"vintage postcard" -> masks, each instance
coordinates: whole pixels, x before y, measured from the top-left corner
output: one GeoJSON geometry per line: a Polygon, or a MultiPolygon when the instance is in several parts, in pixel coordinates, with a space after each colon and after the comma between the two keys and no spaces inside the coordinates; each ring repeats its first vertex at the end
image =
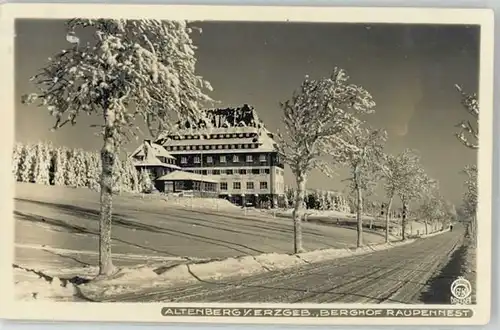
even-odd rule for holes
{"type": "Polygon", "coordinates": [[[1,316],[8,319],[45,320],[329,324],[484,324],[489,322],[491,286],[491,190],[493,82],[493,16],[491,10],[452,9],[118,5],[8,4],[0,8],[1,51],[2,157],[1,305],[1,316]]]}

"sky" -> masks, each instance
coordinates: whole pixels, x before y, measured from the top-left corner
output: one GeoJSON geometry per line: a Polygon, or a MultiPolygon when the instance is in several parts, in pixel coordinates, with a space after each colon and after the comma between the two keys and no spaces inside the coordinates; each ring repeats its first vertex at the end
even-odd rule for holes
{"type": "MultiPolygon", "coordinates": [[[[272,131],[282,129],[279,102],[287,100],[306,75],[317,78],[329,75],[335,66],[345,69],[353,83],[361,85],[371,93],[377,105],[375,113],[366,117],[369,124],[377,128],[385,128],[389,134],[386,152],[397,153],[406,148],[418,149],[427,174],[439,181],[442,194],[452,202],[459,203],[463,192],[463,176],[459,173],[464,166],[476,163],[476,152],[463,147],[455,137],[456,124],[469,117],[460,104],[460,96],[453,85],[460,84],[466,92],[478,92],[479,47],[480,29],[474,26],[379,24],[311,23],[195,22],[202,30],[202,34],[194,33],[193,38],[198,48],[196,55],[198,59],[197,72],[212,84],[214,90],[209,96],[220,102],[220,106],[235,106],[247,103],[254,106],[267,128],[272,131]]],[[[55,132],[49,132],[54,120],[46,109],[21,104],[21,95],[35,91],[28,79],[46,64],[48,58],[68,46],[63,20],[20,20],[16,22],[15,53],[16,141],[23,142],[52,141],[54,145],[98,151],[103,141],[93,134],[92,124],[99,123],[99,118],[83,116],[74,127],[66,126],[55,132]]],[[[308,188],[342,190],[346,171],[340,171],[338,176],[330,178],[315,170],[308,178],[308,188]]],[[[292,174],[286,170],[285,179],[289,185],[294,183],[292,174]]],[[[136,149],[138,142],[126,146],[131,150],[136,149]]]]}

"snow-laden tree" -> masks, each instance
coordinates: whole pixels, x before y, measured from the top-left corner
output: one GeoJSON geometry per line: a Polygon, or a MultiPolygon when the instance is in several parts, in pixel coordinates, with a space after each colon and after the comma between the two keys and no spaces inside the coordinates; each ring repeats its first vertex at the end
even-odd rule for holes
{"type": "Polygon", "coordinates": [[[87,175],[87,180],[89,189],[96,191],[100,191],[100,183],[101,168],[102,168],[101,164],[100,155],[94,152],[90,152],[87,158],[87,166],[88,170],[87,175]]]}
{"type": "Polygon", "coordinates": [[[477,166],[473,165],[469,165],[464,168],[463,173],[466,177],[464,184],[465,190],[462,201],[463,201],[463,210],[465,214],[469,219],[467,230],[468,230],[468,235],[473,239],[474,243],[476,239],[477,221],[477,214],[478,192],[478,171],[477,166]]]}
{"type": "Polygon", "coordinates": [[[300,87],[295,91],[290,99],[280,104],[282,109],[285,129],[285,135],[278,134],[278,148],[284,160],[290,167],[295,178],[297,187],[297,195],[294,205],[293,217],[294,225],[294,253],[303,252],[301,221],[308,173],[315,169],[319,169],[328,175],[331,174],[331,162],[324,161],[324,157],[336,157],[340,150],[336,150],[332,146],[343,148],[347,141],[343,141],[341,136],[349,135],[359,124],[359,120],[355,115],[373,112],[375,104],[370,93],[360,86],[349,83],[349,78],[344,70],[335,67],[330,77],[318,79],[310,79],[307,75],[300,87]]]}
{"type": "Polygon", "coordinates": [[[117,159],[114,165],[113,174],[114,172],[114,182],[113,191],[116,193],[121,193],[127,191],[128,191],[128,182],[129,180],[125,171],[124,165],[121,159],[117,159]]]}
{"type": "Polygon", "coordinates": [[[423,219],[425,226],[425,235],[429,234],[429,225],[433,225],[437,222],[445,217],[444,200],[440,194],[438,185],[436,181],[428,181],[427,193],[422,196],[422,200],[417,212],[423,219]]]}
{"type": "Polygon", "coordinates": [[[34,147],[34,159],[33,170],[34,182],[38,184],[49,185],[50,171],[50,148],[48,144],[43,142],[38,142],[34,147]]]}
{"type": "Polygon", "coordinates": [[[75,178],[75,187],[84,187],[88,186],[87,178],[87,174],[88,170],[85,158],[87,153],[83,150],[78,148],[73,151],[73,158],[71,162],[72,166],[74,166],[75,178]]]}
{"type": "Polygon", "coordinates": [[[35,160],[35,150],[32,144],[25,144],[21,154],[20,165],[20,180],[23,182],[34,182],[33,167],[35,160]]]}
{"type": "Polygon", "coordinates": [[[125,161],[124,168],[124,169],[127,174],[129,191],[134,192],[140,192],[139,183],[139,177],[138,172],[133,163],[131,158],[127,157],[125,161]]]}
{"type": "Polygon", "coordinates": [[[420,198],[428,192],[428,188],[432,186],[430,183],[431,179],[426,174],[420,163],[420,158],[417,154],[413,154],[404,152],[396,157],[400,165],[399,170],[400,185],[397,192],[402,204],[402,239],[406,240],[406,227],[410,204],[420,198]]]}
{"type": "Polygon", "coordinates": [[[380,174],[383,164],[384,148],[387,138],[387,133],[383,130],[376,130],[359,126],[341,140],[339,139],[342,143],[334,148],[342,151],[340,158],[342,162],[348,166],[350,170],[350,176],[348,179],[350,187],[355,194],[355,200],[357,227],[357,247],[363,246],[363,220],[362,216],[363,212],[363,196],[364,192],[368,193],[374,190],[381,176],[380,174]]]}
{"type": "Polygon", "coordinates": [[[479,132],[478,130],[479,108],[479,104],[477,94],[469,94],[465,93],[459,85],[455,85],[455,86],[461,95],[461,102],[463,106],[472,118],[469,120],[465,120],[458,124],[460,131],[456,135],[460,142],[467,147],[473,149],[478,149],[479,145],[478,136],[479,132]]]}
{"type": "Polygon", "coordinates": [[[20,162],[22,158],[22,155],[24,147],[23,144],[19,143],[15,143],[14,148],[13,146],[12,165],[12,173],[15,181],[19,181],[21,180],[20,175],[20,162]]]}
{"type": "Polygon", "coordinates": [[[384,180],[384,187],[388,200],[386,214],[386,242],[389,242],[390,220],[391,209],[394,197],[399,196],[403,205],[402,212],[402,233],[403,239],[406,239],[406,223],[408,208],[411,202],[416,200],[425,193],[424,188],[428,186],[429,179],[420,163],[420,158],[417,152],[410,149],[406,149],[398,155],[386,155],[384,165],[381,169],[381,173],[384,180]]]}
{"type": "Polygon", "coordinates": [[[103,145],[100,153],[102,161],[101,186],[101,208],[99,250],[99,275],[110,275],[114,269],[111,257],[111,239],[113,170],[121,143],[138,130],[137,119],[144,119],[154,140],[164,131],[168,131],[179,119],[188,120],[196,124],[202,122],[201,103],[212,100],[204,93],[212,87],[201,77],[195,74],[195,49],[190,36],[191,30],[184,21],[89,19],[72,19],[67,22],[69,41],[74,44],[54,55],[40,72],[32,78],[38,89],[37,93],[24,97],[25,102],[35,103],[48,109],[50,114],[56,118],[54,129],[58,129],[67,123],[75,125],[80,114],[92,114],[102,118],[100,133],[103,139],[103,145]],[[90,40],[79,39],[90,36],[90,40]]]}
{"type": "Polygon", "coordinates": [[[72,149],[66,148],[67,162],[66,170],[65,175],[65,185],[71,187],[76,187],[78,182],[79,169],[77,168],[77,164],[76,155],[78,151],[77,149],[72,149]]]}
{"type": "Polygon", "coordinates": [[[65,174],[67,166],[67,153],[65,149],[61,148],[57,148],[55,151],[54,156],[54,164],[55,162],[54,171],[54,185],[61,186],[65,185],[65,174]]]}
{"type": "Polygon", "coordinates": [[[153,190],[153,182],[149,171],[145,169],[142,169],[140,173],[139,180],[140,192],[143,193],[151,193],[153,190]]]}

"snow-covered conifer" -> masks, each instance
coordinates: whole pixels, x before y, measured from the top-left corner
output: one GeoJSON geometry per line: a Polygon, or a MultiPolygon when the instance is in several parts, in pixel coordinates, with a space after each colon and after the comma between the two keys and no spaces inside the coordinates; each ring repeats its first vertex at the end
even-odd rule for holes
{"type": "Polygon", "coordinates": [[[71,187],[76,187],[78,182],[78,171],[76,159],[76,152],[78,152],[74,149],[69,149],[65,148],[67,163],[65,175],[65,185],[71,187]]]}
{"type": "Polygon", "coordinates": [[[65,149],[61,148],[57,148],[55,151],[54,156],[54,185],[61,186],[65,185],[65,175],[67,164],[67,153],[65,149]]]}
{"type": "Polygon", "coordinates": [[[153,190],[153,184],[149,171],[142,169],[140,173],[139,181],[140,183],[140,192],[145,193],[151,193],[153,190]]]}
{"type": "Polygon", "coordinates": [[[33,169],[34,173],[33,174],[35,183],[40,184],[49,185],[50,173],[50,167],[51,163],[49,146],[47,143],[39,142],[34,147],[34,160],[33,169]]]}
{"type": "Polygon", "coordinates": [[[101,171],[100,156],[95,152],[90,152],[86,160],[87,162],[87,166],[88,170],[87,175],[88,188],[94,191],[99,191],[100,189],[100,175],[101,171]]]}
{"type": "Polygon", "coordinates": [[[22,155],[24,147],[23,144],[19,143],[15,143],[14,148],[13,146],[12,165],[12,173],[15,181],[19,181],[21,180],[20,171],[20,162],[22,158],[22,155]]]}
{"type": "Polygon", "coordinates": [[[35,153],[34,146],[31,144],[25,144],[22,151],[21,155],[20,164],[20,178],[22,182],[34,182],[33,168],[35,153]]]}

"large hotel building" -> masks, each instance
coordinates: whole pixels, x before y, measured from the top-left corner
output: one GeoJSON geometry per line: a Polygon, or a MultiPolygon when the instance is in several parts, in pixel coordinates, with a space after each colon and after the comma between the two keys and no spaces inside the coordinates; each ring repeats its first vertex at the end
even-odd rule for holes
{"type": "Polygon", "coordinates": [[[192,190],[225,198],[239,205],[268,206],[275,207],[282,205],[284,200],[284,165],[278,153],[272,133],[267,130],[259,119],[253,107],[246,105],[238,108],[216,109],[205,110],[211,119],[213,127],[208,130],[198,130],[182,124],[175,133],[153,142],[145,141],[145,145],[138,148],[132,155],[136,168],[150,170],[157,189],[164,192],[177,192],[185,190],[192,190]]]}

